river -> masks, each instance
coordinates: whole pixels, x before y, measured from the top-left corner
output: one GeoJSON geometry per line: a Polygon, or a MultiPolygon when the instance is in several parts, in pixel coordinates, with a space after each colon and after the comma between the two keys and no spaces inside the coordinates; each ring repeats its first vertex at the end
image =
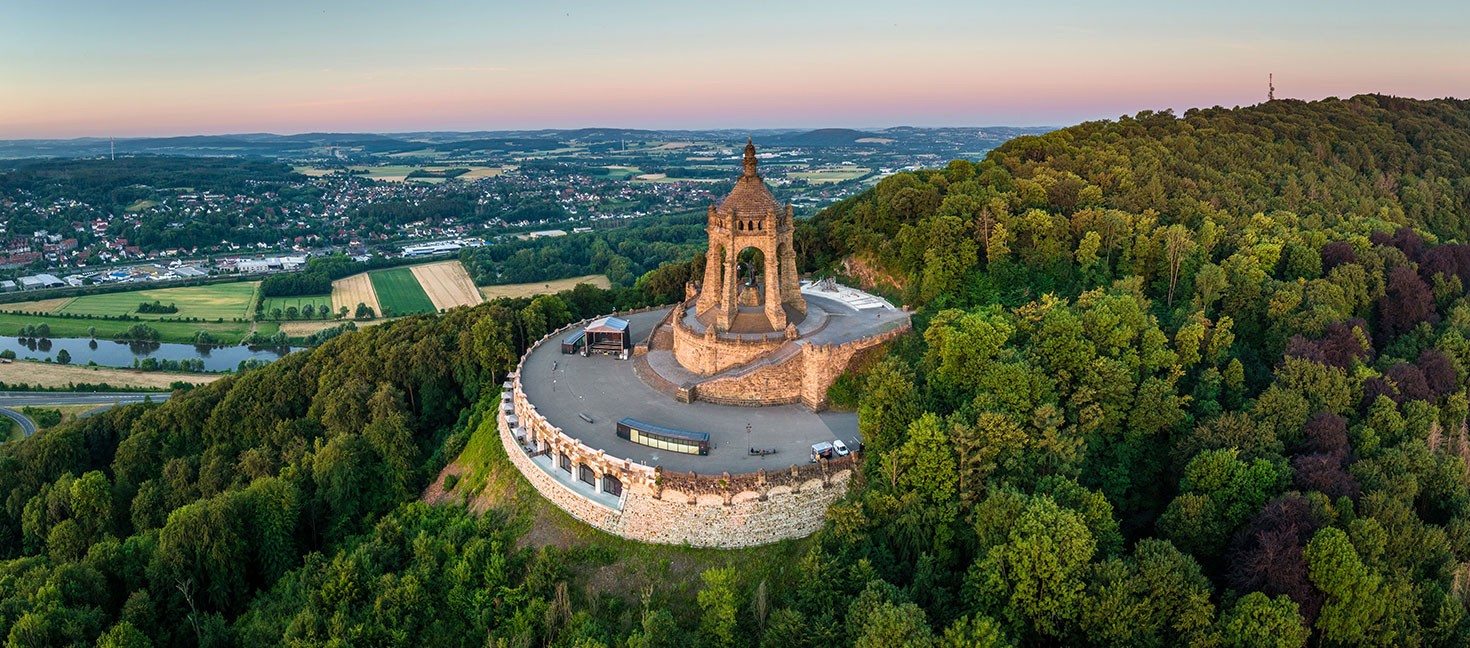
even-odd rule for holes
{"type": "Polygon", "coordinates": [[[41,360],[54,359],[63,348],[71,355],[70,365],[85,365],[92,361],[101,366],[131,368],[135,359],[140,361],[150,357],[163,360],[203,359],[206,371],[235,370],[241,361],[255,359],[267,362],[276,360],[302,347],[207,346],[173,343],[132,343],[107,340],[91,340],[83,338],[57,338],[41,339],[0,336],[0,350],[11,350],[20,358],[41,360]]]}

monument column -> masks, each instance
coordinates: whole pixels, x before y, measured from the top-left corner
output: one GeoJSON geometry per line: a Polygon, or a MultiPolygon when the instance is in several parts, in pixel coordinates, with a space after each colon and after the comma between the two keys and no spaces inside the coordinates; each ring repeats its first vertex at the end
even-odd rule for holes
{"type": "Polygon", "coordinates": [[[778,331],[785,328],[786,320],[786,314],[782,306],[781,284],[785,281],[781,271],[780,258],[778,254],[779,245],[772,245],[762,249],[765,259],[765,282],[764,289],[765,313],[773,329],[778,331]]]}
{"type": "Polygon", "coordinates": [[[718,304],[720,293],[719,289],[723,281],[723,260],[729,253],[723,237],[719,236],[719,231],[716,220],[718,216],[712,206],[709,211],[709,220],[707,226],[709,244],[706,256],[706,266],[695,313],[702,315],[718,304]]]}
{"type": "Polygon", "coordinates": [[[790,305],[799,313],[806,314],[806,303],[800,292],[800,284],[799,275],[795,262],[795,256],[790,229],[782,237],[778,247],[782,249],[780,257],[780,299],[783,305],[790,305]]]}

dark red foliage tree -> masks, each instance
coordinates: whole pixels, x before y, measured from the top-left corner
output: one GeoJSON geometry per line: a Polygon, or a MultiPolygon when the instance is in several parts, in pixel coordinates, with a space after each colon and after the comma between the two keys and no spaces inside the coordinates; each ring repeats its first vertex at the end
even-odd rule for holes
{"type": "Polygon", "coordinates": [[[1269,501],[1232,539],[1229,566],[1225,576],[1230,586],[1241,592],[1260,591],[1270,596],[1285,594],[1296,602],[1309,626],[1314,622],[1323,603],[1323,594],[1310,582],[1302,551],[1306,544],[1322,525],[1316,518],[1308,502],[1301,495],[1291,494],[1269,501]]]}
{"type": "Polygon", "coordinates": [[[1341,497],[1357,498],[1361,491],[1360,484],[1346,471],[1341,459],[1329,453],[1315,453],[1294,457],[1292,461],[1293,477],[1295,486],[1302,491],[1320,491],[1334,500],[1341,497]]]}
{"type": "Polygon", "coordinates": [[[1396,386],[1400,402],[1412,400],[1430,400],[1432,395],[1423,373],[1417,366],[1404,362],[1399,362],[1392,366],[1386,373],[1386,377],[1396,386]]]}
{"type": "Polygon", "coordinates": [[[1384,341],[1390,341],[1402,334],[1411,330],[1421,322],[1433,322],[1437,321],[1433,296],[1427,284],[1408,266],[1397,266],[1390,271],[1385,295],[1377,302],[1380,324],[1378,331],[1384,341]]]}
{"type": "Polygon", "coordinates": [[[1324,364],[1344,368],[1349,367],[1353,359],[1368,360],[1371,355],[1371,348],[1365,348],[1366,334],[1361,337],[1354,333],[1354,329],[1360,329],[1366,333],[1367,323],[1360,319],[1354,319],[1343,322],[1334,322],[1326,328],[1318,345],[1324,364]]]}
{"type": "Polygon", "coordinates": [[[1299,333],[1289,338],[1284,354],[1287,357],[1299,358],[1325,365],[1325,359],[1317,343],[1309,340],[1299,333]]]}
{"type": "Polygon", "coordinates": [[[1380,377],[1374,377],[1365,381],[1364,386],[1364,394],[1361,407],[1366,409],[1369,406],[1380,396],[1386,396],[1398,402],[1398,393],[1388,381],[1380,377]]]}
{"type": "Polygon", "coordinates": [[[1351,451],[1347,433],[1348,429],[1346,420],[1335,414],[1323,411],[1316,414],[1309,419],[1304,428],[1304,435],[1306,439],[1305,451],[1309,453],[1330,455],[1341,461],[1346,461],[1351,451]]]}
{"type": "Polygon", "coordinates": [[[1436,275],[1441,275],[1445,278],[1458,277],[1462,283],[1470,283],[1470,246],[1459,244],[1443,244],[1425,251],[1419,263],[1419,274],[1426,282],[1431,283],[1436,275]]]}
{"type": "Polygon", "coordinates": [[[1424,242],[1421,236],[1410,227],[1401,227],[1394,234],[1391,244],[1403,252],[1410,260],[1419,261],[1424,249],[1424,242]]]}
{"type": "Polygon", "coordinates": [[[1429,391],[1433,397],[1437,398],[1453,392],[1458,388],[1458,375],[1453,363],[1444,352],[1434,348],[1430,348],[1421,353],[1416,364],[1422,373],[1429,391]]]}
{"type": "Polygon", "coordinates": [[[1356,253],[1352,245],[1345,241],[1335,241],[1326,244],[1322,247],[1320,253],[1322,261],[1322,268],[1324,273],[1340,265],[1353,263],[1357,261],[1356,253]]]}

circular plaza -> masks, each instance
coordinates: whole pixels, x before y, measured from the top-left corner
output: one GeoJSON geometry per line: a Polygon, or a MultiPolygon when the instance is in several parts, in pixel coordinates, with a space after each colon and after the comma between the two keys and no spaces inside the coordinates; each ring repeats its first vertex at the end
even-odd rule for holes
{"type": "Polygon", "coordinates": [[[861,449],[856,414],[827,411],[827,391],[837,377],[890,340],[910,330],[909,314],[875,296],[828,281],[813,283],[798,279],[792,246],[793,208],[778,204],[759,176],[753,143],[746,145],[743,174],[727,200],[708,210],[709,255],[702,281],[689,283],[683,303],[577,322],[546,336],[529,348],[507,383],[498,420],[502,442],[511,461],[543,495],[575,517],[611,533],[640,541],[720,547],[753,546],[807,535],[819,528],[828,505],[845,492],[861,449]]]}

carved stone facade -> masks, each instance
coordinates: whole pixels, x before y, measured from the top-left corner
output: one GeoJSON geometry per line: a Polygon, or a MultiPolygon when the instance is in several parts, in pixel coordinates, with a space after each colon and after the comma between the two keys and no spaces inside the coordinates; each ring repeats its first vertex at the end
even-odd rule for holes
{"type": "Polygon", "coordinates": [[[710,206],[707,221],[709,242],[705,274],[697,307],[698,316],[717,332],[750,332],[783,331],[789,322],[799,321],[806,313],[805,299],[801,295],[793,245],[793,211],[791,205],[781,205],[770,192],[758,172],[754,144],[748,141],[744,156],[744,171],[733,190],[719,206],[710,206]],[[750,268],[749,281],[742,287],[739,254],[752,247],[760,252],[762,282],[755,282],[755,268],[750,268]],[[742,303],[748,308],[760,307],[762,313],[741,314],[742,303]]]}

